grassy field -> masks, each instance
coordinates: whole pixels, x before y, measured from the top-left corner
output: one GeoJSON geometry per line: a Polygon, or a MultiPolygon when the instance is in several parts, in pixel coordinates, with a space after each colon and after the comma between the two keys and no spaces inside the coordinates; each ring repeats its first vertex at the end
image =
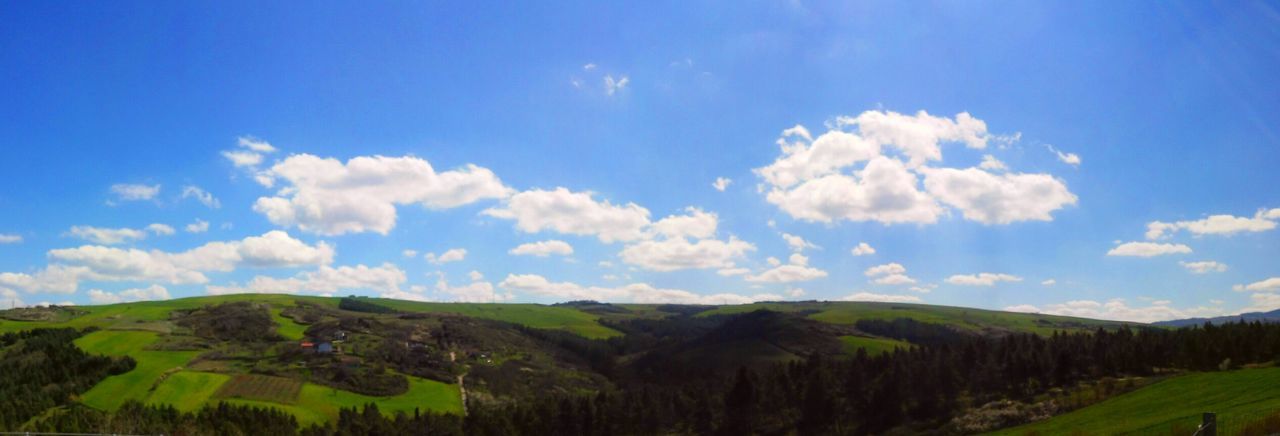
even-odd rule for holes
{"type": "Polygon", "coordinates": [[[304,384],[296,399],[288,403],[256,400],[234,399],[223,400],[229,403],[277,408],[294,415],[303,426],[336,419],[339,409],[346,407],[359,407],[374,402],[385,415],[393,415],[396,411],[412,414],[415,408],[422,410],[452,413],[461,413],[462,405],[458,386],[409,376],[410,384],[409,391],[401,395],[389,397],[372,397],[310,383],[304,384]]]}
{"type": "Polygon", "coordinates": [[[843,342],[845,352],[852,355],[860,348],[865,349],[867,354],[872,356],[884,353],[892,352],[896,347],[909,348],[913,346],[909,342],[885,338],[875,338],[856,336],[842,336],[838,338],[843,342]]]}
{"type": "Polygon", "coordinates": [[[204,405],[231,377],[223,374],[187,371],[182,371],[171,374],[163,381],[147,399],[146,404],[166,404],[171,405],[181,411],[193,411],[204,405]]]}
{"type": "Polygon", "coordinates": [[[273,319],[277,324],[277,332],[284,338],[292,340],[299,340],[303,338],[307,326],[295,322],[291,319],[281,315],[282,307],[276,306],[270,310],[273,319]]]}
{"type": "Polygon", "coordinates": [[[473,317],[510,322],[536,328],[566,330],[589,338],[602,339],[622,335],[622,333],[599,324],[595,315],[569,308],[530,304],[488,304],[466,303],[438,303],[383,299],[369,299],[374,303],[390,307],[397,310],[416,312],[431,312],[454,313],[473,317]]]}
{"type": "MultiPolygon", "coordinates": [[[[1173,427],[1193,428],[1198,424],[1202,412],[1217,412],[1221,429],[1230,429],[1280,410],[1280,368],[1263,368],[1222,372],[1196,373],[1175,377],[1129,393],[1051,419],[993,433],[998,435],[1053,434],[1168,434],[1173,427]]],[[[1230,433],[1219,431],[1220,435],[1230,433]]]]}
{"type": "Polygon", "coordinates": [[[955,307],[898,303],[852,302],[806,302],[802,303],[761,303],[742,305],[723,306],[699,314],[698,316],[743,313],[763,309],[788,312],[813,311],[809,318],[835,324],[852,324],[860,320],[890,320],[900,318],[908,318],[923,322],[945,324],[976,331],[991,328],[1011,331],[1049,334],[1056,330],[1094,329],[1098,327],[1113,327],[1121,324],[1116,322],[1048,315],[1007,312],[955,307]]]}
{"type": "Polygon", "coordinates": [[[184,365],[198,354],[197,352],[179,351],[150,351],[142,349],[158,338],[158,333],[147,331],[103,331],[92,332],[74,341],[77,346],[89,353],[116,356],[132,356],[138,364],[131,372],[109,377],[93,387],[82,396],[82,401],[89,406],[105,410],[116,410],[125,400],[134,399],[140,401],[146,401],[151,393],[151,388],[166,372],[184,365]]]}

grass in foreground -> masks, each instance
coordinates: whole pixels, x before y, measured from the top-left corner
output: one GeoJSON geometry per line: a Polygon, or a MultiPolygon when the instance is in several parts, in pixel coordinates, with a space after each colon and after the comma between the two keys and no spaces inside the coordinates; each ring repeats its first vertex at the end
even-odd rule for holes
{"type": "Polygon", "coordinates": [[[1231,429],[1267,416],[1280,409],[1280,367],[1219,372],[1195,373],[1177,377],[1050,419],[993,433],[999,435],[1017,435],[1167,433],[1174,428],[1195,428],[1199,423],[1202,412],[1217,412],[1221,429],[1231,429]]]}
{"type": "Polygon", "coordinates": [[[186,412],[197,410],[207,402],[231,377],[227,375],[214,373],[187,371],[180,371],[170,375],[155,389],[145,403],[159,405],[164,404],[171,405],[181,411],[186,412]]]}

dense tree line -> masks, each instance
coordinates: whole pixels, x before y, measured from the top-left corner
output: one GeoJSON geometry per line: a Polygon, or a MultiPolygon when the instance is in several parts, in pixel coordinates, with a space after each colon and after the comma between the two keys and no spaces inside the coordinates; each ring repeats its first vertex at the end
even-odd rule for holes
{"type": "Polygon", "coordinates": [[[103,356],[91,356],[74,345],[73,340],[81,336],[82,332],[69,328],[56,329],[40,329],[0,335],[0,429],[14,429],[31,418],[52,407],[68,404],[72,396],[83,393],[108,376],[127,372],[135,367],[134,359],[128,357],[115,359],[103,356]]]}

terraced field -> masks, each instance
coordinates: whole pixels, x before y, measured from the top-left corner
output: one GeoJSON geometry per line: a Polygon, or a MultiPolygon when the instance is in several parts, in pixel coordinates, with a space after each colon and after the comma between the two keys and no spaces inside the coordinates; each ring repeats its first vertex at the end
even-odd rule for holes
{"type": "Polygon", "coordinates": [[[876,338],[857,336],[841,336],[840,339],[844,346],[845,353],[854,354],[859,349],[865,349],[868,355],[874,355],[891,352],[897,348],[909,348],[913,346],[909,342],[885,338],[876,338]]]}

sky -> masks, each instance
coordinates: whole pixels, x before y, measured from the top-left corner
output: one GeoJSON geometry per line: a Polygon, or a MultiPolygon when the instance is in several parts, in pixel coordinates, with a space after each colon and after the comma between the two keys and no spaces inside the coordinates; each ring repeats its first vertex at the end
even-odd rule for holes
{"type": "Polygon", "coordinates": [[[0,12],[0,305],[95,304],[245,292],[380,296],[431,301],[550,303],[578,299],[647,303],[737,304],[765,300],[899,301],[1146,321],[1280,309],[1280,86],[1280,7],[1268,2],[674,2],[434,3],[90,2],[6,2],[0,12]]]}

